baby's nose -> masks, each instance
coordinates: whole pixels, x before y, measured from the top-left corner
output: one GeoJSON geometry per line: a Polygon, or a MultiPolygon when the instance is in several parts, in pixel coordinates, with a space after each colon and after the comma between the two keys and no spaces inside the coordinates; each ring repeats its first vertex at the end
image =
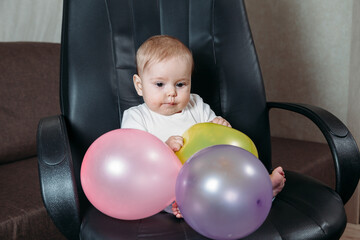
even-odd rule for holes
{"type": "Polygon", "coordinates": [[[167,94],[169,94],[167,95],[173,97],[177,95],[176,90],[174,87],[170,87],[168,90],[167,94]]]}

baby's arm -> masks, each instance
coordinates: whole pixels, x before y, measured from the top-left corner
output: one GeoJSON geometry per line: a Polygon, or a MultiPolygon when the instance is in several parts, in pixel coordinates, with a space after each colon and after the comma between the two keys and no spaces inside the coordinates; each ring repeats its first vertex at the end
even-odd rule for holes
{"type": "Polygon", "coordinates": [[[180,150],[183,145],[183,137],[179,136],[171,136],[165,143],[175,152],[180,150]]]}
{"type": "Polygon", "coordinates": [[[219,117],[216,117],[210,122],[222,125],[229,127],[231,127],[230,123],[226,120],[224,118],[217,116],[219,117]]]}
{"type": "MultiPolygon", "coordinates": [[[[165,143],[175,152],[180,150],[183,145],[183,137],[179,136],[171,136],[165,143]]],[[[176,201],[172,204],[172,210],[174,215],[178,218],[182,218],[182,216],[178,207],[176,201]]]]}
{"type": "MultiPolygon", "coordinates": [[[[183,145],[183,137],[179,136],[171,136],[165,143],[175,152],[180,150],[183,145]]],[[[178,218],[182,218],[182,216],[178,207],[176,201],[172,204],[172,210],[174,215],[178,218]]]]}

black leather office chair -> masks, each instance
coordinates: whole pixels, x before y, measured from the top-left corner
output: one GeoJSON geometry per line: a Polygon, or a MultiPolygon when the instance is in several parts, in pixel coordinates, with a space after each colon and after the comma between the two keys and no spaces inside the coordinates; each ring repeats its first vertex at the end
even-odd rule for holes
{"type": "Polygon", "coordinates": [[[223,116],[237,129],[247,134],[256,143],[260,159],[268,169],[272,169],[269,124],[269,108],[281,108],[305,115],[317,124],[328,142],[334,159],[336,174],[336,186],[335,191],[313,179],[294,172],[286,172],[287,181],[284,190],[278,195],[264,224],[246,239],[339,239],[346,225],[346,217],[343,205],[351,196],[359,180],[360,158],[357,146],[350,132],[335,116],[320,108],[301,104],[271,103],[266,101],[262,78],[243,1],[238,0],[64,0],[61,71],[61,103],[62,115],[46,118],[39,123],[38,137],[39,170],[44,203],[55,223],[67,238],[72,239],[177,239],[206,239],[189,227],[184,220],[177,219],[170,214],[160,213],[145,219],[133,221],[124,221],[107,217],[89,204],[82,191],[79,179],[79,172],[83,156],[90,144],[103,133],[120,127],[123,110],[143,102],[133,88],[132,76],[135,72],[135,52],[142,42],[152,35],[165,34],[177,37],[193,50],[195,69],[192,81],[192,91],[201,95],[217,114],[223,116]]]}

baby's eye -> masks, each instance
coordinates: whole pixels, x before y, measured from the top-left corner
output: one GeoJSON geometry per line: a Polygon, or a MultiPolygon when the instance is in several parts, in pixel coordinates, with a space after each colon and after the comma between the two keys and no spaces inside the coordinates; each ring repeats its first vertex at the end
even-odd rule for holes
{"type": "Polygon", "coordinates": [[[184,82],[179,82],[181,83],[177,83],[176,86],[180,88],[186,85],[184,82]]]}
{"type": "Polygon", "coordinates": [[[158,87],[162,87],[164,84],[160,82],[157,82],[156,85],[158,87]]]}

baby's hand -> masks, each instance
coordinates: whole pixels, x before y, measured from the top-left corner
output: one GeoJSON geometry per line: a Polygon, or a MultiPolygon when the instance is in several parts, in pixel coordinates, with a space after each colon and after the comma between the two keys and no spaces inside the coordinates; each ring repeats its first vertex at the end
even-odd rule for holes
{"type": "Polygon", "coordinates": [[[178,218],[183,218],[183,216],[181,214],[177,204],[176,201],[172,204],[172,210],[174,215],[178,218]]]}
{"type": "Polygon", "coordinates": [[[165,143],[175,152],[180,150],[183,145],[183,137],[179,136],[171,136],[165,143]]]}
{"type": "Polygon", "coordinates": [[[231,127],[230,123],[228,121],[221,117],[216,117],[210,122],[222,125],[229,127],[231,127]]]}

